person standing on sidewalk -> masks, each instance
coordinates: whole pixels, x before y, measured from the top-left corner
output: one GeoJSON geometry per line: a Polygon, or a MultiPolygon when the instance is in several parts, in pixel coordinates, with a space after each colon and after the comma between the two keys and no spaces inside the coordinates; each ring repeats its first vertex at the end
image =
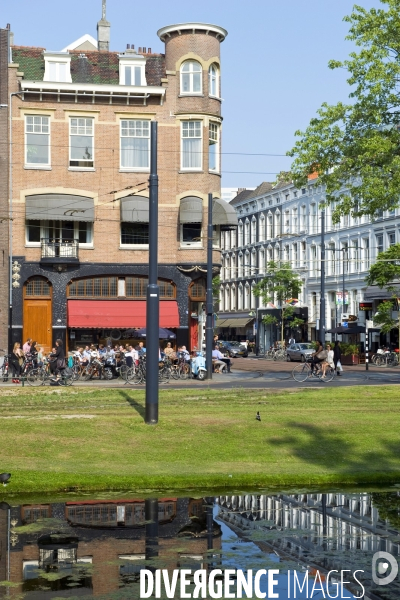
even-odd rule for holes
{"type": "Polygon", "coordinates": [[[341,368],[341,353],[340,342],[335,340],[335,344],[333,352],[333,360],[335,368],[336,371],[338,376],[342,376],[340,370],[342,370],[338,368],[338,363],[339,363],[341,368]]]}

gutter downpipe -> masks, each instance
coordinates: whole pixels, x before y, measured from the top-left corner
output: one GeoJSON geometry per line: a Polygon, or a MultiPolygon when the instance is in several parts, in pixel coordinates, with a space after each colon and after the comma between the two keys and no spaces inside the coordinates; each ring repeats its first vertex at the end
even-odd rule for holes
{"type": "Polygon", "coordinates": [[[9,115],[9,193],[9,325],[8,348],[8,352],[10,353],[12,349],[12,312],[13,302],[12,273],[13,245],[12,246],[13,224],[13,178],[12,145],[13,144],[12,137],[12,102],[13,96],[21,95],[22,91],[10,92],[9,115]]]}

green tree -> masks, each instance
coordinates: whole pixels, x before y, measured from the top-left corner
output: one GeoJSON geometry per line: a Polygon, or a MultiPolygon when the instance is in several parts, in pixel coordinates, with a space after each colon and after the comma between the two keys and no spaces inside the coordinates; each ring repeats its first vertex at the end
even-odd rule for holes
{"type": "Polygon", "coordinates": [[[292,166],[292,178],[299,188],[307,182],[308,175],[318,172],[320,182],[326,186],[326,203],[336,203],[333,211],[334,221],[338,221],[341,214],[374,215],[377,211],[394,208],[399,202],[400,180],[400,99],[399,89],[400,73],[400,0],[380,0],[386,7],[367,10],[355,4],[352,14],[343,18],[350,26],[347,38],[361,50],[350,53],[348,60],[342,62],[333,60],[328,63],[331,69],[346,69],[349,75],[347,81],[351,89],[349,94],[350,102],[333,105],[323,104],[304,132],[297,131],[295,135],[300,138],[288,154],[295,157],[292,166]]]}
{"type": "Polygon", "coordinates": [[[378,285],[381,289],[384,288],[392,295],[392,299],[382,302],[378,307],[377,312],[374,316],[374,324],[381,325],[382,333],[388,333],[391,329],[400,328],[400,321],[393,318],[392,314],[395,308],[399,294],[398,290],[400,286],[400,244],[395,244],[383,252],[379,253],[377,260],[370,268],[366,281],[368,285],[378,285]]]}
{"type": "MultiPolygon", "coordinates": [[[[294,308],[289,302],[293,299],[297,299],[302,287],[302,282],[300,278],[292,269],[290,263],[271,261],[267,263],[267,274],[255,287],[254,291],[255,295],[262,298],[264,304],[271,303],[276,304],[280,312],[281,334],[281,340],[283,340],[284,326],[290,324],[291,327],[296,327],[304,322],[294,315],[294,308]]],[[[279,320],[273,315],[267,315],[263,317],[264,324],[276,324],[279,320]]]]}

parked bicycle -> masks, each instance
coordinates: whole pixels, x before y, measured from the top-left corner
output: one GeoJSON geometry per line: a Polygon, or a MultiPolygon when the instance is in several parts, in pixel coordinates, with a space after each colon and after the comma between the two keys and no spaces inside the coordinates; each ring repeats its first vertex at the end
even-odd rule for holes
{"type": "Polygon", "coordinates": [[[57,383],[61,386],[71,386],[74,380],[72,370],[68,367],[60,370],[59,376],[55,376],[50,369],[50,361],[45,361],[42,367],[32,369],[27,373],[26,378],[27,383],[32,386],[38,386],[43,385],[47,382],[52,382],[57,383]]]}
{"type": "MultiPolygon", "coordinates": [[[[0,378],[3,382],[7,382],[8,381],[9,373],[9,363],[11,356],[12,355],[6,354],[5,354],[3,358],[3,362],[0,368],[0,378]]],[[[4,352],[4,350],[0,350],[0,351],[4,352]]]]}

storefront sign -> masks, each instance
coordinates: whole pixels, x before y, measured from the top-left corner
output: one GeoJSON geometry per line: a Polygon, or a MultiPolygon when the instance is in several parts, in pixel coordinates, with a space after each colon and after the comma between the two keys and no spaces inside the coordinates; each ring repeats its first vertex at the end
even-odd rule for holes
{"type": "Polygon", "coordinates": [[[367,311],[372,310],[372,302],[362,302],[360,303],[359,304],[359,310],[362,311],[367,311]]]}

